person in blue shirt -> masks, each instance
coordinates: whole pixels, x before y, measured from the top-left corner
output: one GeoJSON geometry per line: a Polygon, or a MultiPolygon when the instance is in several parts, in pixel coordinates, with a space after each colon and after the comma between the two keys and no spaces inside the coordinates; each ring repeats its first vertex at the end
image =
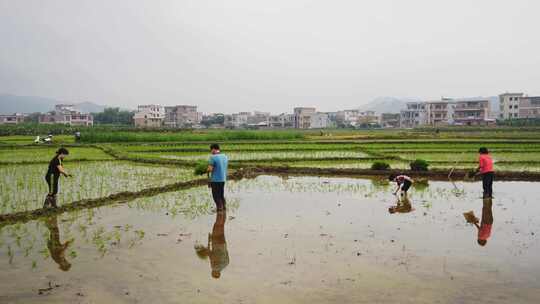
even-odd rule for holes
{"type": "Polygon", "coordinates": [[[228,157],[220,152],[220,148],[218,144],[213,144],[210,146],[211,154],[212,154],[209,159],[208,168],[208,176],[210,180],[209,184],[212,191],[213,198],[216,205],[217,211],[225,210],[226,201],[224,195],[224,188],[227,177],[228,157]]]}

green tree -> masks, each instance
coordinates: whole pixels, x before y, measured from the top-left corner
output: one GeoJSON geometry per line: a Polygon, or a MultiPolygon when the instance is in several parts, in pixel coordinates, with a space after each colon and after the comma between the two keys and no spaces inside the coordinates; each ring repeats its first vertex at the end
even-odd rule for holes
{"type": "Polygon", "coordinates": [[[103,112],[95,113],[92,114],[94,118],[94,122],[97,124],[108,124],[125,125],[129,125],[133,123],[133,118],[134,112],[126,111],[122,111],[118,107],[114,108],[105,108],[103,112]]]}

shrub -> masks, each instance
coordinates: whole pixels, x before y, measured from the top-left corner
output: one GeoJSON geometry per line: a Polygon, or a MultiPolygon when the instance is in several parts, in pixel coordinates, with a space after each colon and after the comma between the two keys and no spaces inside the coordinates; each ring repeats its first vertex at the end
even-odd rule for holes
{"type": "Polygon", "coordinates": [[[390,165],[388,163],[384,162],[374,162],[371,167],[372,170],[388,170],[390,169],[390,165]]]}
{"type": "Polygon", "coordinates": [[[429,163],[426,161],[422,159],[417,159],[410,163],[410,169],[414,171],[428,171],[429,163]]]}
{"type": "Polygon", "coordinates": [[[208,163],[205,161],[198,161],[194,169],[194,174],[197,175],[203,175],[207,173],[208,163]]]}

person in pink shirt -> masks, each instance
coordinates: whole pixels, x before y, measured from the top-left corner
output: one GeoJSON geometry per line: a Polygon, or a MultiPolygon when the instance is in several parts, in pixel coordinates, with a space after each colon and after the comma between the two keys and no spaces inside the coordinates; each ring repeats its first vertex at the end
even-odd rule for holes
{"type": "Polygon", "coordinates": [[[494,177],[493,162],[491,157],[487,148],[483,147],[479,149],[479,165],[477,169],[477,175],[482,175],[483,191],[483,198],[492,198],[492,194],[493,190],[492,189],[494,177]]]}
{"type": "Polygon", "coordinates": [[[400,189],[401,191],[401,197],[407,196],[407,192],[413,183],[413,179],[408,176],[404,175],[397,175],[393,174],[388,177],[389,181],[394,182],[398,185],[397,186],[396,190],[392,193],[395,195],[397,194],[400,189]]]}

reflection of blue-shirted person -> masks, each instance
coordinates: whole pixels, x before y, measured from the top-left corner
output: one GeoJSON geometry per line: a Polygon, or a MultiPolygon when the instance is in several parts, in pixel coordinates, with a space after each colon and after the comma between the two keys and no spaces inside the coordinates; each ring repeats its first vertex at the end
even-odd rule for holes
{"type": "Polygon", "coordinates": [[[212,191],[212,195],[216,205],[218,211],[225,210],[225,206],[224,187],[226,181],[227,175],[228,159],[226,155],[220,152],[220,148],[218,144],[212,144],[210,148],[212,156],[209,159],[208,169],[208,173],[210,180],[210,186],[212,191]]]}

